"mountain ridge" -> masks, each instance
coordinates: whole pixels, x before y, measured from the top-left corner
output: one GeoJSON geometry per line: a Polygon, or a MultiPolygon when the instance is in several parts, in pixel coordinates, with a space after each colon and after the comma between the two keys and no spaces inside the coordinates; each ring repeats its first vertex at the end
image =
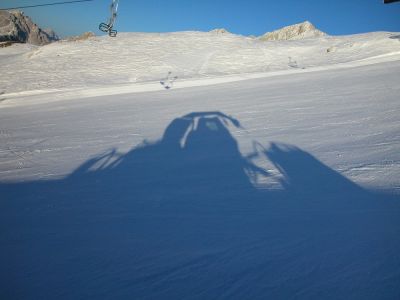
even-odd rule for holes
{"type": "Polygon", "coordinates": [[[284,40],[295,40],[307,38],[312,38],[326,36],[328,35],[324,32],[323,32],[318,29],[309,21],[304,22],[284,27],[274,31],[265,33],[265,34],[258,38],[263,41],[284,40]]]}
{"type": "Polygon", "coordinates": [[[6,42],[29,43],[35,45],[45,45],[55,41],[59,40],[59,38],[53,30],[49,29],[42,29],[36,24],[32,21],[30,17],[25,15],[23,12],[16,10],[12,11],[0,11],[0,42],[6,42]]]}

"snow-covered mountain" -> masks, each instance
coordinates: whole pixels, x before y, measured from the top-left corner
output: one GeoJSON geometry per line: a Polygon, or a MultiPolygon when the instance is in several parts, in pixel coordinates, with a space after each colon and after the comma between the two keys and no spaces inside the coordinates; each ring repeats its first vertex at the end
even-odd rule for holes
{"type": "Polygon", "coordinates": [[[53,30],[49,29],[44,30],[39,27],[27,16],[23,12],[19,11],[0,11],[0,42],[9,41],[15,42],[28,43],[36,45],[43,45],[48,44],[59,39],[57,35],[53,30]]]}
{"type": "Polygon", "coordinates": [[[306,20],[305,22],[285,27],[272,32],[269,32],[260,37],[260,40],[266,41],[275,40],[296,40],[300,39],[309,38],[322,37],[327,35],[327,34],[317,29],[313,24],[306,20]]]}

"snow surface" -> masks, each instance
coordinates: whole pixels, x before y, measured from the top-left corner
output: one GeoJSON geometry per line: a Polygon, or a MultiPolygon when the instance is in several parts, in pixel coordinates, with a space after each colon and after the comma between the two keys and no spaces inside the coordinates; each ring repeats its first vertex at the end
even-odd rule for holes
{"type": "Polygon", "coordinates": [[[98,37],[76,42],[58,42],[31,50],[12,58],[6,55],[0,55],[0,63],[2,67],[2,75],[0,79],[0,87],[12,96],[16,93],[32,91],[60,90],[80,88],[98,88],[107,85],[132,85],[132,83],[157,82],[165,78],[170,71],[181,79],[190,79],[207,78],[211,76],[232,75],[247,73],[268,73],[298,69],[311,69],[315,67],[352,63],[366,59],[372,59],[383,55],[400,57],[400,43],[396,33],[381,32],[351,36],[325,37],[295,41],[261,41],[257,39],[227,33],[222,35],[211,32],[178,32],[176,33],[150,34],[140,33],[120,33],[118,38],[112,40],[108,37],[98,37]],[[295,66],[290,61],[297,61],[295,66]]]}
{"type": "Polygon", "coordinates": [[[6,299],[294,299],[400,299],[400,118],[399,113],[400,45],[397,33],[375,33],[342,37],[328,37],[299,41],[263,42],[230,34],[218,35],[208,33],[186,32],[167,34],[123,34],[115,39],[101,37],[82,42],[62,42],[23,51],[22,46],[0,49],[2,70],[0,100],[0,224],[1,231],[0,270],[0,299],[6,299]],[[159,83],[170,72],[179,78],[168,91],[159,83]]]}

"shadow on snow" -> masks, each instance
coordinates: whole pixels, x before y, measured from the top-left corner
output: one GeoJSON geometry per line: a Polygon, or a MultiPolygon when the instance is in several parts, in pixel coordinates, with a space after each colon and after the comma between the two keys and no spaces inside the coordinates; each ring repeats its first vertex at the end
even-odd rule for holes
{"type": "Polygon", "coordinates": [[[388,38],[392,39],[396,39],[400,40],[400,35],[393,35],[388,38]]]}
{"type": "Polygon", "coordinates": [[[38,299],[42,298],[73,299],[81,298],[182,299],[393,299],[400,297],[400,229],[398,200],[393,196],[373,193],[362,188],[320,162],[310,154],[294,146],[274,143],[267,148],[257,145],[254,154],[244,158],[228,128],[241,127],[238,121],[219,112],[191,113],[173,120],[159,142],[146,142],[122,156],[114,150],[86,162],[64,180],[0,185],[2,247],[0,261],[2,266],[0,295],[2,299],[10,298],[38,299]],[[253,163],[254,158],[268,159],[279,171],[282,190],[257,189],[254,184],[260,177],[269,178],[272,174],[253,163]]]}

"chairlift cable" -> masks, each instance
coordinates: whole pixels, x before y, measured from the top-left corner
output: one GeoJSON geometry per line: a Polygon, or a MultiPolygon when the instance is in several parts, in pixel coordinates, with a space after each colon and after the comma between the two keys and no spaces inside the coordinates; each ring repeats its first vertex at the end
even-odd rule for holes
{"type": "Polygon", "coordinates": [[[85,2],[90,2],[95,0],[75,0],[73,1],[69,1],[57,2],[41,4],[26,6],[15,7],[7,8],[0,8],[0,10],[11,10],[29,8],[33,8],[46,6],[50,6],[59,5],[76,3],[85,2]]]}

